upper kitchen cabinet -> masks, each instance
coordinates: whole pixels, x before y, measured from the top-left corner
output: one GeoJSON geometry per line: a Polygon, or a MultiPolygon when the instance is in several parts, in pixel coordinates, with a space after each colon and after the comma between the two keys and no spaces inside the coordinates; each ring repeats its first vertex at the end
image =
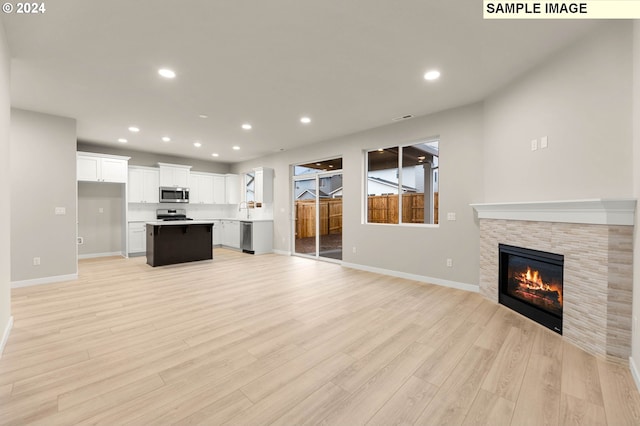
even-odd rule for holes
{"type": "Polygon", "coordinates": [[[158,163],[160,170],[160,186],[167,187],[176,187],[189,188],[190,180],[190,172],[191,166],[179,165],[163,163],[158,163]]]}
{"type": "Polygon", "coordinates": [[[255,200],[257,204],[268,203],[273,203],[273,182],[274,174],[273,169],[267,168],[259,168],[255,170],[255,200]]]}
{"type": "Polygon", "coordinates": [[[226,204],[238,204],[240,201],[240,176],[233,174],[226,174],[225,177],[225,200],[226,204]]]}
{"type": "Polygon", "coordinates": [[[159,169],[155,168],[136,166],[130,166],[129,171],[128,194],[130,203],[159,203],[159,198],[160,174],[159,169]]]}
{"type": "Polygon", "coordinates": [[[209,173],[192,172],[190,175],[190,204],[214,204],[214,175],[209,173]]]}
{"type": "Polygon", "coordinates": [[[112,155],[78,152],[77,155],[77,181],[103,182],[122,183],[127,183],[127,177],[128,161],[131,157],[116,156],[112,155]]]}
{"type": "Polygon", "coordinates": [[[226,193],[226,180],[225,176],[218,175],[214,175],[213,180],[213,200],[214,204],[227,204],[226,193]]]}
{"type": "Polygon", "coordinates": [[[274,176],[273,169],[260,167],[244,174],[243,197],[243,201],[250,203],[254,203],[255,207],[259,208],[265,203],[273,203],[273,178],[274,176]]]}

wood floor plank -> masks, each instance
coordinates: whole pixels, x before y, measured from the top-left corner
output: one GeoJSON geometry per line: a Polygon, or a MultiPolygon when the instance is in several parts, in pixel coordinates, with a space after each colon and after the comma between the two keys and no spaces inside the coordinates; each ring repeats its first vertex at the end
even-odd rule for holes
{"type": "Polygon", "coordinates": [[[368,426],[410,425],[414,424],[429,403],[438,391],[438,387],[422,380],[412,375],[404,384],[376,413],[367,423],[368,426]]]}
{"type": "Polygon", "coordinates": [[[455,424],[478,425],[575,424],[616,426],[640,424],[640,397],[627,365],[596,358],[565,342],[563,337],[475,293],[395,278],[297,257],[274,255],[253,256],[217,248],[212,261],[152,268],[141,258],[109,258],[80,260],[78,280],[12,290],[12,311],[15,321],[0,362],[0,424],[20,425],[97,424],[328,424],[455,424]]]}
{"type": "Polygon", "coordinates": [[[609,425],[636,425],[640,424],[640,394],[636,388],[633,380],[630,376],[626,367],[599,359],[598,362],[598,368],[602,389],[602,393],[607,421],[609,425]]]}
{"type": "Polygon", "coordinates": [[[523,330],[511,327],[482,385],[482,388],[496,395],[515,403],[519,394],[523,378],[527,368],[529,355],[533,344],[532,333],[528,333],[527,330],[523,330]]]}
{"type": "Polygon", "coordinates": [[[525,426],[530,425],[559,425],[559,420],[561,377],[561,363],[557,359],[536,353],[532,353],[529,358],[528,366],[514,412],[512,424],[525,426]]]}
{"type": "Polygon", "coordinates": [[[511,420],[515,406],[515,403],[483,389],[480,389],[462,424],[465,426],[492,426],[507,425],[511,424],[511,420]]]}

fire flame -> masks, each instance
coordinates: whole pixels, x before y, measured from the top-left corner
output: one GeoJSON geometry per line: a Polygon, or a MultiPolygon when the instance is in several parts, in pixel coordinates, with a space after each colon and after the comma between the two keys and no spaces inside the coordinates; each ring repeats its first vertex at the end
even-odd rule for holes
{"type": "Polygon", "coordinates": [[[532,271],[530,267],[527,267],[526,273],[521,273],[520,281],[522,285],[529,289],[534,290],[539,290],[551,292],[554,292],[558,294],[558,300],[562,305],[562,293],[559,286],[555,284],[551,284],[544,283],[541,276],[537,270],[532,271]]]}

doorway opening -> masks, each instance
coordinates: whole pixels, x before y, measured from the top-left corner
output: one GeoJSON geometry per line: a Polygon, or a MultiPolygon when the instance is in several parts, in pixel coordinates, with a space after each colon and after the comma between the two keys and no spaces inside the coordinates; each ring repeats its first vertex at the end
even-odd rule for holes
{"type": "Polygon", "coordinates": [[[293,210],[295,219],[293,224],[294,248],[293,254],[327,260],[342,261],[342,158],[333,159],[297,165],[293,167],[293,210]]]}

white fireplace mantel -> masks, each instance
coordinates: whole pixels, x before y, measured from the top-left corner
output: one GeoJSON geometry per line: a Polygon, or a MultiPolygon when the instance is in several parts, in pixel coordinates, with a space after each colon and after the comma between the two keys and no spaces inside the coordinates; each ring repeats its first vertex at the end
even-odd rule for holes
{"type": "Polygon", "coordinates": [[[476,212],[479,219],[495,219],[533,221],[589,224],[612,225],[634,225],[636,199],[588,199],[586,200],[576,200],[536,202],[489,203],[483,204],[470,204],[476,212]]]}

